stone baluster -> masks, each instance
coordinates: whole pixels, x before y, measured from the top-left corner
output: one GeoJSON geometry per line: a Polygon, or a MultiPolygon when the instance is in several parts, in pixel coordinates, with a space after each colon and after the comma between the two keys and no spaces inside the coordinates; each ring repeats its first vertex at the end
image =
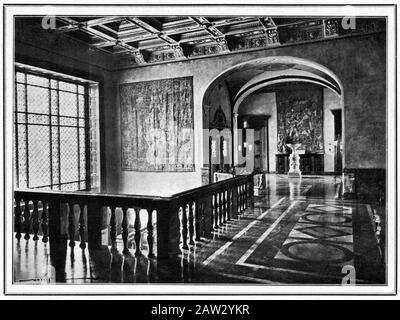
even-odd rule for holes
{"type": "Polygon", "coordinates": [[[21,206],[20,208],[21,203],[21,199],[19,198],[15,198],[15,225],[14,223],[16,235],[14,236],[19,240],[21,237],[21,227],[22,219],[21,206]]]}
{"type": "Polygon", "coordinates": [[[218,197],[218,193],[217,193],[213,195],[213,212],[214,224],[214,228],[215,230],[218,229],[218,197]]]}
{"type": "Polygon", "coordinates": [[[245,186],[243,183],[241,187],[242,189],[242,211],[244,211],[246,207],[245,202],[245,186]]]}
{"type": "Polygon", "coordinates": [[[229,187],[229,189],[227,189],[227,221],[230,221],[231,219],[231,215],[232,203],[231,199],[232,201],[231,195],[232,191],[229,187]]]}
{"type": "Polygon", "coordinates": [[[245,186],[243,183],[241,187],[242,187],[242,210],[243,212],[246,208],[245,193],[246,195],[245,190],[245,186]]]}
{"type": "Polygon", "coordinates": [[[69,240],[70,238],[69,245],[70,247],[74,247],[75,245],[75,220],[74,209],[74,205],[73,203],[69,203],[68,205],[69,209],[68,214],[68,226],[69,240]]]}
{"type": "Polygon", "coordinates": [[[226,190],[224,190],[222,194],[223,198],[223,223],[226,223],[227,221],[227,201],[226,190]]]}
{"type": "Polygon", "coordinates": [[[111,212],[110,223],[110,235],[112,249],[117,247],[117,232],[116,221],[116,217],[115,206],[111,206],[110,208],[111,212]]]}
{"type": "Polygon", "coordinates": [[[213,218],[213,195],[208,195],[205,199],[205,200],[203,204],[203,220],[204,218],[203,229],[204,235],[206,238],[210,238],[212,233],[214,221],[213,218]]]}
{"type": "Polygon", "coordinates": [[[154,234],[153,215],[153,209],[151,208],[149,209],[147,209],[148,215],[147,233],[148,233],[147,237],[148,247],[149,249],[148,258],[154,258],[155,256],[153,251],[154,241],[154,234]]]}
{"type": "Polygon", "coordinates": [[[79,225],[79,229],[80,247],[81,249],[85,249],[86,248],[85,235],[85,224],[84,213],[84,209],[85,205],[83,203],[79,203],[79,221],[78,219],[79,225]]]}
{"type": "Polygon", "coordinates": [[[181,220],[182,228],[182,248],[184,249],[188,249],[187,239],[188,233],[187,222],[188,224],[187,215],[187,206],[186,204],[182,206],[182,216],[181,220]]]}
{"type": "Polygon", "coordinates": [[[238,196],[237,187],[233,187],[232,189],[231,200],[231,217],[236,219],[238,216],[238,196]]]}
{"type": "Polygon", "coordinates": [[[243,185],[239,185],[239,212],[242,212],[243,210],[243,185]]]}
{"type": "Polygon", "coordinates": [[[224,219],[223,216],[223,210],[224,212],[223,205],[223,192],[219,192],[219,226],[223,226],[224,219]]]}
{"type": "Polygon", "coordinates": [[[134,237],[136,249],[135,252],[135,256],[139,257],[140,255],[141,257],[142,253],[140,249],[141,235],[141,227],[140,212],[140,208],[135,208],[135,221],[134,225],[135,233],[135,237],[134,237]]]}
{"type": "Polygon", "coordinates": [[[244,192],[245,196],[245,201],[244,199],[245,209],[249,208],[248,207],[248,189],[249,191],[248,185],[246,182],[244,186],[245,190],[245,194],[244,192]]]}
{"type": "Polygon", "coordinates": [[[128,208],[127,207],[123,207],[122,209],[123,213],[122,226],[122,236],[124,249],[123,250],[123,254],[129,254],[128,241],[128,232],[129,234],[128,227],[128,223],[127,212],[128,208]]]}
{"type": "Polygon", "coordinates": [[[242,191],[242,211],[246,210],[245,209],[245,191],[244,184],[241,185],[242,191]]]}
{"type": "Polygon", "coordinates": [[[34,237],[33,235],[33,240],[35,240],[35,241],[39,239],[38,235],[39,229],[39,217],[38,206],[38,202],[39,201],[35,200],[33,202],[33,207],[32,222],[32,226],[34,237]]]}
{"type": "Polygon", "coordinates": [[[48,225],[48,218],[49,206],[48,202],[43,201],[42,203],[43,205],[43,209],[41,219],[41,225],[43,234],[42,241],[43,242],[45,243],[48,242],[48,232],[49,234],[48,225]]]}
{"type": "Polygon", "coordinates": [[[238,192],[238,206],[237,204],[238,209],[238,213],[240,213],[242,210],[242,200],[241,187],[240,184],[237,188],[238,192]]]}
{"type": "Polygon", "coordinates": [[[194,245],[194,221],[193,206],[193,202],[189,202],[189,245],[194,245]]]}
{"type": "Polygon", "coordinates": [[[26,240],[30,239],[30,235],[29,235],[31,223],[30,225],[30,216],[29,201],[27,200],[25,200],[24,217],[23,215],[24,221],[24,230],[25,234],[24,239],[26,240]]]}
{"type": "Polygon", "coordinates": [[[203,201],[199,199],[195,203],[195,235],[196,233],[195,239],[196,241],[200,241],[201,240],[200,235],[201,226],[203,214],[202,215],[203,205],[203,201]]]}
{"type": "Polygon", "coordinates": [[[241,211],[241,201],[240,186],[239,186],[235,189],[237,189],[237,212],[240,213],[241,211]]]}

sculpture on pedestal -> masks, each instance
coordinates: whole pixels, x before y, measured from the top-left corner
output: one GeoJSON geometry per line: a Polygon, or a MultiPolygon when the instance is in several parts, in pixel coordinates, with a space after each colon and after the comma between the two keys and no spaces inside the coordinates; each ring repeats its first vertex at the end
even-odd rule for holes
{"type": "Polygon", "coordinates": [[[302,145],[299,143],[287,143],[287,146],[291,148],[292,152],[289,157],[289,166],[290,168],[288,174],[289,177],[300,177],[301,179],[300,162],[300,157],[297,151],[297,148],[302,145]]]}

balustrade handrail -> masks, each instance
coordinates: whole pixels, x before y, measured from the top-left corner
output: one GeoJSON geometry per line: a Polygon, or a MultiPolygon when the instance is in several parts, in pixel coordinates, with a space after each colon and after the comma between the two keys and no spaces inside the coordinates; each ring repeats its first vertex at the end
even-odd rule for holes
{"type": "Polygon", "coordinates": [[[248,181],[247,180],[254,175],[250,174],[251,175],[240,175],[220,181],[187,190],[168,196],[139,195],[135,194],[120,194],[85,191],[61,191],[47,190],[25,189],[14,189],[15,197],[23,198],[24,196],[28,196],[31,200],[35,200],[39,198],[44,200],[48,200],[48,198],[56,198],[62,200],[69,197],[73,197],[79,201],[79,198],[87,199],[95,201],[96,200],[100,201],[99,203],[104,204],[104,200],[108,200],[112,202],[125,202],[131,200],[137,200],[160,201],[164,202],[167,201],[193,197],[196,193],[200,192],[204,195],[208,195],[225,187],[235,185],[235,183],[248,181]]]}
{"type": "Polygon", "coordinates": [[[128,210],[132,207],[135,211],[135,220],[134,227],[136,250],[135,255],[141,256],[141,225],[140,210],[145,209],[148,215],[147,226],[148,257],[153,257],[154,231],[157,235],[157,257],[169,257],[180,253],[180,244],[182,249],[186,249],[202,237],[210,238],[213,230],[217,229],[232,218],[236,217],[247,208],[249,199],[251,199],[253,186],[253,174],[237,176],[224,180],[163,197],[146,195],[115,194],[94,192],[74,191],[55,191],[28,189],[20,189],[14,190],[15,209],[15,224],[16,238],[20,239],[21,233],[25,233],[24,239],[29,239],[32,231],[34,235],[33,239],[38,240],[39,222],[41,222],[44,242],[48,241],[48,236],[55,241],[62,240],[61,233],[61,224],[62,216],[60,205],[64,203],[68,205],[65,213],[68,217],[68,234],[71,246],[74,246],[77,223],[73,207],[78,204],[79,210],[79,233],[81,241],[80,247],[85,248],[86,234],[89,247],[97,248],[102,246],[103,214],[101,207],[107,207],[111,210],[110,233],[112,244],[116,246],[116,208],[120,208],[123,214],[121,223],[124,253],[129,253],[128,242],[128,210]],[[39,202],[42,202],[42,213],[39,219],[39,202]],[[157,224],[153,224],[154,210],[157,224]],[[21,204],[22,200],[25,205],[22,210],[21,204]],[[27,204],[31,202],[33,207],[27,204]]]}
{"type": "Polygon", "coordinates": [[[220,181],[205,185],[178,193],[170,197],[170,199],[175,199],[179,200],[184,199],[191,198],[195,197],[200,192],[203,197],[211,194],[217,191],[234,186],[236,184],[244,183],[253,177],[253,173],[249,175],[240,175],[220,181]]]}
{"type": "Polygon", "coordinates": [[[102,192],[82,191],[60,191],[48,190],[26,189],[21,189],[19,188],[14,190],[14,192],[27,195],[31,194],[38,194],[42,195],[49,194],[52,196],[61,197],[66,196],[89,197],[97,198],[99,197],[110,198],[127,199],[127,198],[155,200],[167,200],[171,197],[158,196],[148,195],[126,194],[106,193],[102,192]]]}

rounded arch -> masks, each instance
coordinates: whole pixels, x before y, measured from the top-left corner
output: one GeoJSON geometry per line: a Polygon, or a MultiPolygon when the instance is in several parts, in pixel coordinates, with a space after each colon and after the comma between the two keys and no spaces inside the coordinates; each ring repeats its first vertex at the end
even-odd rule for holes
{"type": "MultiPolygon", "coordinates": [[[[251,60],[234,65],[223,71],[213,78],[208,85],[203,97],[203,106],[207,103],[210,94],[215,85],[232,77],[235,73],[246,72],[248,78],[242,84],[237,92],[231,92],[234,96],[232,103],[236,105],[237,100],[241,97],[235,96],[243,90],[241,90],[246,84],[255,86],[256,78],[263,74],[265,79],[259,79],[258,87],[268,85],[279,82],[298,81],[312,82],[320,84],[331,89],[340,95],[343,93],[343,87],[339,78],[329,69],[319,63],[301,58],[290,56],[271,56],[251,60]],[[286,73],[283,77],[282,73],[286,73]]],[[[243,98],[255,90],[251,90],[247,95],[244,91],[241,95],[243,98]]]]}
{"type": "MultiPolygon", "coordinates": [[[[229,67],[214,77],[209,83],[204,92],[202,103],[203,108],[215,109],[217,106],[211,103],[215,98],[213,95],[214,89],[222,85],[227,87],[230,95],[230,103],[232,122],[232,162],[234,166],[238,164],[238,152],[236,146],[238,141],[238,118],[240,105],[246,97],[263,87],[281,83],[282,82],[306,82],[316,84],[324,87],[335,93],[339,96],[342,109],[344,104],[343,86],[340,80],[333,71],[318,63],[313,61],[291,56],[271,56],[251,60],[236,64],[229,67]]],[[[342,118],[342,135],[345,135],[344,116],[342,118]]],[[[207,127],[207,120],[202,123],[207,127]]],[[[344,151],[343,153],[342,161],[344,164],[344,151]]],[[[345,145],[343,140],[343,151],[345,145]]]]}
{"type": "Polygon", "coordinates": [[[244,85],[242,87],[236,95],[233,101],[233,112],[234,114],[238,113],[241,103],[250,95],[260,89],[264,87],[269,86],[280,83],[295,82],[304,82],[317,84],[330,89],[336,93],[340,96],[341,94],[341,89],[323,77],[307,71],[291,69],[280,72],[279,71],[262,73],[262,74],[253,78],[244,85]]]}

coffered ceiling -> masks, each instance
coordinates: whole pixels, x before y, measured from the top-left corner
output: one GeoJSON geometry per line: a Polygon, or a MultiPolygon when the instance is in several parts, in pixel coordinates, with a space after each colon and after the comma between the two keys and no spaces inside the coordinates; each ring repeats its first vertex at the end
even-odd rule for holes
{"type": "Polygon", "coordinates": [[[339,36],[352,32],[374,31],[377,27],[382,27],[382,21],[372,24],[359,22],[357,30],[344,30],[341,26],[340,19],[333,17],[307,17],[223,16],[202,17],[196,16],[139,17],[127,16],[105,16],[99,17],[89,16],[58,16],[56,29],[60,32],[85,42],[92,46],[109,53],[124,63],[130,65],[142,65],[186,59],[209,55],[226,54],[230,52],[282,45],[288,43],[309,41],[339,36]]]}

